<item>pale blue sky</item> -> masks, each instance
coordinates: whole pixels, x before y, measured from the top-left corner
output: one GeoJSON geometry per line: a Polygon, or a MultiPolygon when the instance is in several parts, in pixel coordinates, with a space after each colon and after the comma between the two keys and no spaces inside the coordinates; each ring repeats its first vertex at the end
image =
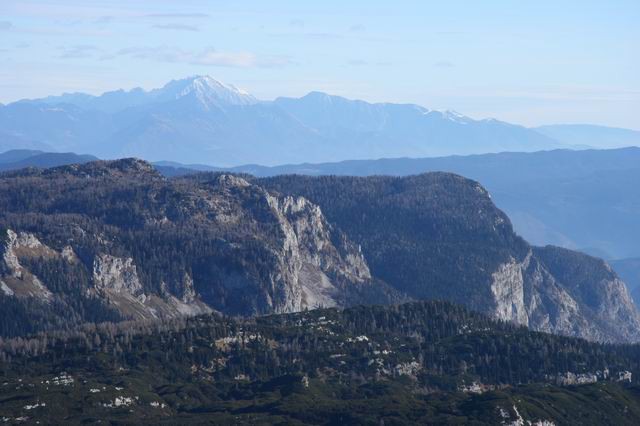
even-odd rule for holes
{"type": "Polygon", "coordinates": [[[314,90],[372,101],[416,103],[432,109],[453,109],[476,118],[493,117],[526,125],[585,122],[640,129],[640,0],[582,1],[347,1],[170,1],[114,0],[110,1],[70,0],[57,1],[0,0],[0,102],[72,91],[96,93],[119,88],[159,87],[169,80],[202,73],[243,88],[264,100],[280,96],[300,96],[314,90]]]}

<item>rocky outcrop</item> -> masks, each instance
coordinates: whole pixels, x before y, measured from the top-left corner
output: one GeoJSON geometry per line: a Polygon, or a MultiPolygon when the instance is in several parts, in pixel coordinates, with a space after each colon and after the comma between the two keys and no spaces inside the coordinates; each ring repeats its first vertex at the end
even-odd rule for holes
{"type": "Polygon", "coordinates": [[[580,337],[595,341],[607,342],[640,341],[640,316],[624,284],[605,262],[572,251],[551,247],[531,249],[520,262],[512,258],[507,262],[499,265],[497,269],[492,275],[491,288],[494,306],[492,314],[498,319],[509,321],[524,325],[536,330],[557,334],[580,337]],[[577,270],[567,273],[560,270],[577,261],[576,268],[594,269],[593,276],[577,270]]]}
{"type": "MultiPolygon", "coordinates": [[[[136,267],[132,258],[121,258],[105,254],[98,254],[93,262],[92,286],[85,289],[84,296],[89,299],[96,299],[117,310],[123,318],[140,319],[203,314],[213,311],[198,299],[193,291],[192,284],[185,283],[185,294],[182,299],[167,293],[161,296],[153,294],[146,294],[138,277],[136,267]]],[[[58,251],[42,243],[34,234],[25,232],[15,232],[10,229],[6,231],[6,241],[2,249],[2,265],[0,277],[0,294],[19,300],[32,300],[39,303],[65,305],[65,292],[53,292],[47,286],[47,280],[42,280],[22,262],[62,261],[77,267],[80,260],[71,246],[66,246],[58,251]]]]}
{"type": "Polygon", "coordinates": [[[591,320],[578,303],[556,279],[530,250],[521,262],[513,260],[499,266],[497,271],[493,273],[491,287],[495,306],[493,314],[496,318],[524,325],[536,330],[558,334],[578,336],[601,341],[616,340],[622,336],[613,335],[608,338],[600,329],[589,327],[591,320]]]}
{"type": "Polygon", "coordinates": [[[625,285],[604,261],[572,251],[553,247],[531,249],[521,262],[511,258],[509,262],[501,264],[492,275],[491,288],[494,306],[492,314],[499,319],[525,325],[536,330],[557,334],[580,337],[595,341],[607,342],[640,341],[640,316],[625,285]]]}
{"type": "Polygon", "coordinates": [[[524,325],[529,325],[529,319],[527,309],[525,305],[525,286],[524,273],[530,261],[530,255],[529,253],[523,262],[518,262],[511,258],[509,262],[501,265],[498,268],[492,275],[491,291],[494,297],[495,306],[494,311],[495,317],[502,320],[515,322],[524,325]]]}
{"type": "Polygon", "coordinates": [[[32,273],[20,263],[20,257],[47,257],[56,256],[55,252],[40,242],[33,234],[24,232],[17,233],[10,229],[6,230],[5,242],[0,250],[2,250],[2,256],[3,266],[0,270],[5,272],[0,276],[0,289],[5,296],[22,297],[31,297],[47,303],[51,301],[52,297],[52,293],[41,281],[37,276],[32,273]]]}
{"type": "MultiPolygon", "coordinates": [[[[247,272],[229,271],[218,279],[221,284],[204,289],[206,299],[215,307],[222,310],[240,311],[245,314],[294,312],[322,307],[347,306],[373,299],[386,304],[392,299],[384,292],[395,293],[387,286],[373,279],[365,259],[356,246],[347,239],[345,235],[328,223],[320,208],[303,197],[282,196],[268,191],[237,176],[222,174],[210,181],[203,209],[192,212],[200,217],[212,218],[234,234],[240,237],[246,228],[255,228],[252,238],[263,238],[270,262],[269,270],[258,278],[247,272]],[[234,299],[224,305],[220,303],[228,293],[237,294],[236,300],[241,300],[248,290],[254,297],[243,306],[238,306],[234,299]]],[[[241,247],[247,243],[244,237],[228,241],[232,247],[241,247]]]]}
{"type": "Polygon", "coordinates": [[[93,268],[93,278],[94,288],[100,291],[114,293],[126,293],[133,296],[143,296],[143,289],[138,277],[135,265],[132,258],[120,258],[105,254],[100,254],[94,259],[93,268]]]}
{"type": "Polygon", "coordinates": [[[279,199],[265,192],[266,199],[274,214],[282,235],[277,272],[273,276],[275,288],[280,288],[273,301],[273,310],[279,313],[292,312],[323,307],[342,306],[346,305],[344,284],[358,285],[370,282],[372,278],[365,260],[359,252],[343,237],[333,238],[334,231],[323,216],[319,207],[300,197],[287,196],[279,199]]]}
{"type": "Polygon", "coordinates": [[[597,341],[618,342],[640,341],[640,314],[631,297],[625,284],[605,261],[585,254],[557,247],[548,246],[534,249],[534,253],[541,263],[555,279],[555,284],[565,292],[562,312],[575,313],[572,318],[552,331],[563,334],[574,335],[597,341]]]}

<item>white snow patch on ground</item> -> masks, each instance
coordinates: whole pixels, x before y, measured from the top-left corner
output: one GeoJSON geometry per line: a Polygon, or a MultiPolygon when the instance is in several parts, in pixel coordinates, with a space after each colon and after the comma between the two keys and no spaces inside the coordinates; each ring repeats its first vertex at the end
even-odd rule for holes
{"type": "Polygon", "coordinates": [[[46,405],[46,403],[36,403],[32,405],[25,405],[23,408],[26,410],[30,410],[41,407],[45,407],[46,405]]]}

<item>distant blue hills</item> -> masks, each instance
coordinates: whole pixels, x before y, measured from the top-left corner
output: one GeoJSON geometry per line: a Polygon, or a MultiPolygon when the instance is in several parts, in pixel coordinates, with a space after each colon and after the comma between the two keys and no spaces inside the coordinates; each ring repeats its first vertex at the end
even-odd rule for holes
{"type": "Polygon", "coordinates": [[[23,149],[24,150],[11,150],[0,154],[0,171],[6,171],[20,169],[30,167],[46,168],[72,164],[79,164],[98,160],[97,157],[90,155],[80,155],[72,153],[42,152],[44,151],[23,149]]]}
{"type": "Polygon", "coordinates": [[[185,163],[213,164],[224,167],[252,163],[266,165],[313,162],[335,162],[341,160],[460,155],[506,152],[529,152],[562,148],[581,149],[589,147],[604,148],[640,145],[640,131],[582,125],[550,126],[533,129],[493,119],[476,120],[451,111],[436,111],[412,104],[372,103],[314,92],[300,98],[279,98],[273,101],[261,101],[240,89],[204,75],[169,82],[162,88],[146,91],[139,88],[128,91],[120,90],[97,96],[79,93],[16,102],[0,106],[0,152],[12,149],[29,149],[53,152],[82,152],[102,158],[141,157],[152,161],[170,160],[185,163]]]}

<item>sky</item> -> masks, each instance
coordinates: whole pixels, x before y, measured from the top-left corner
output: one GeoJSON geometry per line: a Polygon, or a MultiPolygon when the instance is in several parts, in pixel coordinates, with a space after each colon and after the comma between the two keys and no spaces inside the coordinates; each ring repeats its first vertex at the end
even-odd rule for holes
{"type": "Polygon", "coordinates": [[[562,123],[592,123],[640,130],[640,0],[578,1],[569,0],[367,1],[216,1],[68,0],[58,1],[0,0],[0,99],[2,103],[69,92],[101,93],[107,90],[160,87],[172,79],[205,74],[247,90],[264,101],[280,96],[302,96],[312,90],[375,102],[415,103],[430,109],[450,109],[475,118],[495,118],[528,126],[562,123]]]}

